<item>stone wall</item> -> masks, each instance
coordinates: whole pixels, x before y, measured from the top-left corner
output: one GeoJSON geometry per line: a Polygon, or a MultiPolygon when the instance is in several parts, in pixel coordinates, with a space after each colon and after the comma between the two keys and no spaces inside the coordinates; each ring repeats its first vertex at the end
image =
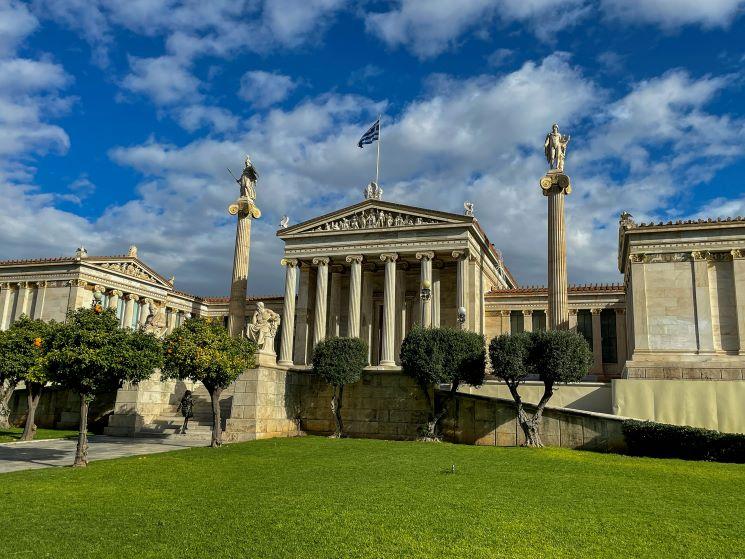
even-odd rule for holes
{"type": "MultiPolygon", "coordinates": [[[[426,423],[428,415],[428,403],[420,387],[412,378],[398,370],[380,370],[368,368],[359,382],[345,387],[342,405],[342,418],[345,433],[351,437],[405,440],[411,440],[417,437],[419,427],[426,423]]],[[[310,371],[294,370],[289,378],[298,394],[301,426],[304,432],[316,434],[333,434],[335,424],[330,406],[332,392],[327,384],[310,371]]]]}
{"type": "MultiPolygon", "coordinates": [[[[454,402],[447,401],[448,393],[441,391],[436,391],[436,398],[438,409],[445,400],[450,411],[442,423],[443,433],[446,440],[457,443],[494,446],[514,446],[523,444],[525,440],[522,430],[517,422],[514,401],[498,398],[494,398],[458,393],[454,402]]],[[[541,435],[544,445],[578,449],[602,451],[621,451],[626,447],[621,428],[622,418],[606,414],[548,407],[544,411],[541,426],[541,435]]],[[[534,411],[534,405],[525,405],[530,412],[534,411]]]]}
{"type": "MultiPolygon", "coordinates": [[[[71,391],[55,388],[48,388],[43,390],[35,416],[35,422],[38,427],[53,429],[76,429],[79,425],[79,410],[80,404],[79,395],[71,391]]],[[[95,427],[99,422],[102,431],[108,416],[114,409],[115,393],[99,394],[93,401],[89,410],[89,426],[95,427]]],[[[21,426],[25,423],[27,412],[27,390],[19,389],[14,392],[9,405],[11,411],[10,416],[11,424],[21,426]]]]}

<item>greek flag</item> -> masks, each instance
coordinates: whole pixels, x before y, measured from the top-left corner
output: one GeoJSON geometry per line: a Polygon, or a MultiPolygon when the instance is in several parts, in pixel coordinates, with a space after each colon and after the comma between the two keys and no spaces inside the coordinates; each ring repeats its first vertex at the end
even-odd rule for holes
{"type": "Polygon", "coordinates": [[[360,139],[358,143],[358,147],[361,148],[366,144],[370,144],[375,141],[379,140],[380,128],[380,118],[378,118],[374,124],[366,131],[360,139]]]}

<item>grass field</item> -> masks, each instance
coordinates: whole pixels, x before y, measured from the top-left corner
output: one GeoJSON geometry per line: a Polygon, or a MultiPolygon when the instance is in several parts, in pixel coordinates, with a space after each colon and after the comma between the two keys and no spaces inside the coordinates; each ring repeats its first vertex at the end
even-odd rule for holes
{"type": "MultiPolygon", "coordinates": [[[[35,440],[52,439],[70,437],[78,436],[78,430],[60,430],[39,428],[36,433],[35,440]]],[[[12,427],[9,429],[0,429],[0,443],[13,442],[19,440],[23,431],[23,427],[12,427]]]]}
{"type": "Polygon", "coordinates": [[[291,558],[382,557],[545,558],[732,558],[745,556],[745,465],[646,459],[555,449],[502,448],[308,437],[229,445],[220,449],[198,448],[164,454],[91,463],[87,470],[47,469],[0,475],[2,557],[148,557],[179,558],[224,557],[291,558]]]}

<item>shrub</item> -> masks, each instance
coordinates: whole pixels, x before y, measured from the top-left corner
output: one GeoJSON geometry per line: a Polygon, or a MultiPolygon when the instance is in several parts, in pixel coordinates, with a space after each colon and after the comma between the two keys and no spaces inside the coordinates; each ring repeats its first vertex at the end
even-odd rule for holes
{"type": "Polygon", "coordinates": [[[517,419],[524,433],[527,446],[543,446],[540,436],[540,422],[545,408],[553,394],[555,383],[577,382],[588,373],[592,358],[592,354],[585,339],[574,331],[556,330],[554,331],[540,331],[510,335],[504,334],[496,337],[490,342],[489,351],[494,375],[505,381],[516,404],[517,419]],[[544,392],[532,417],[526,412],[518,389],[520,384],[531,374],[537,375],[544,384],[544,392]]]}
{"type": "Polygon", "coordinates": [[[678,458],[688,460],[703,460],[725,462],[745,463],[745,434],[731,434],[699,428],[666,424],[647,421],[627,420],[621,424],[627,447],[627,452],[632,455],[665,458],[678,458]]]}
{"type": "Polygon", "coordinates": [[[451,384],[450,395],[451,399],[462,383],[480,387],[485,377],[485,341],[482,335],[468,331],[450,328],[424,328],[416,325],[407,335],[402,344],[400,352],[400,359],[404,372],[411,376],[419,383],[428,401],[430,412],[428,422],[423,434],[425,439],[433,439],[437,437],[436,432],[438,421],[447,414],[447,406],[443,405],[439,413],[435,413],[434,407],[429,391],[433,384],[451,384]]]}
{"type": "Polygon", "coordinates": [[[331,407],[335,420],[335,437],[341,437],[343,433],[343,425],[341,415],[341,411],[344,386],[358,381],[367,365],[368,347],[360,338],[342,338],[334,337],[320,342],[315,347],[313,357],[313,370],[331,386],[333,390],[331,407]]]}

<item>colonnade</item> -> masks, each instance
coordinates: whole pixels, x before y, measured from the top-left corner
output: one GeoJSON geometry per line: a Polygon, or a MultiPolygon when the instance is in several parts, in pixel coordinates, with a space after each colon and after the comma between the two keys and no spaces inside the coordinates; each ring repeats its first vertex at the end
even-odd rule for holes
{"type": "MultiPolygon", "coordinates": [[[[373,291],[373,274],[382,266],[384,274],[379,366],[391,367],[396,365],[398,351],[406,329],[406,317],[401,311],[404,305],[406,271],[409,265],[406,259],[420,261],[420,286],[430,285],[429,297],[419,299],[419,314],[414,321],[429,326],[440,326],[441,293],[440,270],[433,270],[434,251],[422,251],[411,254],[388,252],[375,255],[346,254],[333,263],[330,257],[316,257],[306,261],[290,258],[283,259],[282,264],[286,267],[285,286],[279,364],[286,366],[294,364],[309,364],[310,358],[306,350],[309,340],[313,347],[322,340],[340,333],[340,309],[344,306],[348,309],[346,331],[348,337],[359,337],[372,343],[372,316],[363,321],[363,309],[372,305],[373,291]],[[341,277],[349,268],[349,295],[347,301],[341,301],[341,277]],[[298,269],[306,271],[300,277],[300,289],[298,294],[298,269]],[[311,281],[310,270],[315,270],[315,284],[311,281]],[[313,312],[311,339],[309,314],[313,312]],[[329,313],[333,319],[329,325],[329,313]]],[[[464,307],[468,291],[467,270],[468,250],[452,251],[448,256],[457,262],[457,288],[456,308],[464,307]]]]}

